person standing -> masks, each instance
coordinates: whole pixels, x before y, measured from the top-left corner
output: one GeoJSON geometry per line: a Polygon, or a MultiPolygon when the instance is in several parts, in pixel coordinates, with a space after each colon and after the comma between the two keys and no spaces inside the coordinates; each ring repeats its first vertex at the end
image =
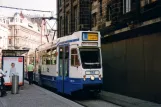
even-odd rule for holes
{"type": "Polygon", "coordinates": [[[29,85],[33,84],[33,75],[34,69],[34,65],[30,62],[28,66],[27,65],[28,77],[29,81],[29,85]]]}

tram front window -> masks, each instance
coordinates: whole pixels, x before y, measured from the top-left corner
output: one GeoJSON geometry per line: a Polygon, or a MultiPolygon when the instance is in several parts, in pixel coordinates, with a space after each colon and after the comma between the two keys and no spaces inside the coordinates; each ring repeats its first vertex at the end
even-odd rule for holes
{"type": "Polygon", "coordinates": [[[83,49],[85,48],[80,48],[80,54],[82,66],[84,69],[94,69],[101,68],[100,57],[100,49],[96,48],[92,49],[91,48],[89,49],[90,48],[83,49]]]}

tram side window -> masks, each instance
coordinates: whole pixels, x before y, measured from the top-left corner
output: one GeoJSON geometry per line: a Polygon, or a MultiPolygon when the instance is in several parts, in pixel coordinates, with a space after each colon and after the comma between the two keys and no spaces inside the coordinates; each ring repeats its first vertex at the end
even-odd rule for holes
{"type": "Polygon", "coordinates": [[[64,51],[62,47],[60,47],[59,50],[59,76],[62,76],[63,74],[63,53],[64,51]]]}
{"type": "Polygon", "coordinates": [[[50,65],[51,59],[50,61],[50,56],[47,56],[46,61],[46,65],[50,65]]]}
{"type": "Polygon", "coordinates": [[[71,66],[79,66],[79,61],[77,51],[77,49],[72,49],[71,52],[71,66]]]}
{"type": "Polygon", "coordinates": [[[65,72],[65,76],[68,76],[69,74],[69,67],[68,69],[69,61],[69,46],[65,46],[65,61],[64,59],[65,67],[64,65],[65,72]]]}
{"type": "Polygon", "coordinates": [[[56,49],[53,49],[52,51],[51,60],[51,64],[54,65],[56,64],[56,60],[57,54],[56,49]]]}
{"type": "Polygon", "coordinates": [[[46,57],[44,55],[42,58],[42,64],[45,65],[46,65],[46,57]]]}

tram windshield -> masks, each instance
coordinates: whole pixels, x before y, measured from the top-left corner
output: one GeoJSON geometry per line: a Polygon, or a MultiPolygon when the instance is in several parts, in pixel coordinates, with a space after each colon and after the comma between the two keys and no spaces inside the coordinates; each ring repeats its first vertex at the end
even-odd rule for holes
{"type": "Polygon", "coordinates": [[[92,48],[88,49],[90,48],[80,48],[80,54],[82,66],[84,69],[94,69],[101,68],[100,53],[100,49],[99,48],[95,48],[91,49],[92,48]]]}

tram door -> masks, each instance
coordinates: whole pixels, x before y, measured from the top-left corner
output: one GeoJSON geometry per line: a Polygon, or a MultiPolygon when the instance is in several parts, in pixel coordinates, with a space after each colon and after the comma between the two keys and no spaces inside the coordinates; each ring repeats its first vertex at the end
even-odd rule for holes
{"type": "Polygon", "coordinates": [[[67,87],[66,89],[69,73],[69,46],[67,45],[63,45],[65,46],[60,46],[59,49],[59,75],[60,79],[59,83],[60,81],[59,85],[59,89],[58,90],[63,93],[67,93],[66,92],[67,87]]]}

